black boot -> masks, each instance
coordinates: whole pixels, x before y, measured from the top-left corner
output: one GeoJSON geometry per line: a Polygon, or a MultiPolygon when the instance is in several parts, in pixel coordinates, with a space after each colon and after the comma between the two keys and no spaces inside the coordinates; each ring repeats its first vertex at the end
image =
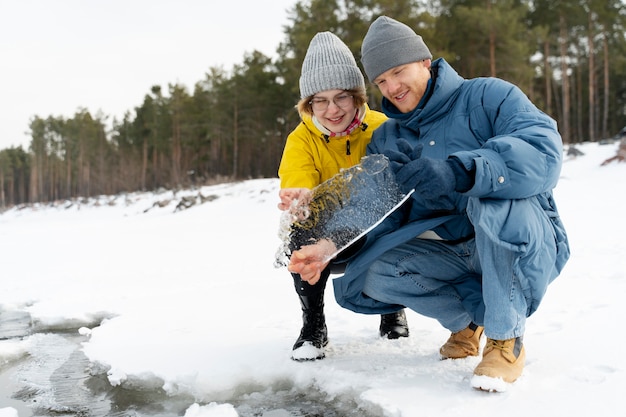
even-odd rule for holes
{"type": "Polygon", "coordinates": [[[380,335],[381,337],[385,337],[389,339],[397,339],[401,337],[409,337],[409,331],[404,309],[394,313],[386,314],[381,315],[381,321],[379,329],[380,335]]]}
{"type": "Polygon", "coordinates": [[[324,308],[324,292],[307,296],[299,295],[303,313],[303,325],[299,337],[293,346],[292,359],[297,361],[301,361],[321,359],[325,356],[323,348],[328,344],[327,330],[323,308],[324,308]]]}

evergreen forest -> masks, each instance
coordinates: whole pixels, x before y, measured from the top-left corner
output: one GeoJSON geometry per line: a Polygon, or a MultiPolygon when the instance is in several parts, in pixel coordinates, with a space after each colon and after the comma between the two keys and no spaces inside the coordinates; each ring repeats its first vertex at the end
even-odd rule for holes
{"type": "MultiPolygon", "coordinates": [[[[242,179],[275,177],[287,135],[300,122],[295,106],[299,98],[298,82],[301,64],[310,41],[316,32],[330,30],[346,42],[359,62],[361,41],[372,21],[382,14],[393,17],[413,27],[424,39],[435,58],[443,57],[465,78],[496,76],[518,85],[539,108],[556,119],[565,145],[610,138],[626,124],[626,7],[620,0],[300,0],[289,11],[283,40],[276,48],[276,57],[269,57],[257,51],[245,52],[241,62],[228,69],[212,66],[192,88],[174,83],[163,86],[154,85],[143,99],[110,126],[105,123],[108,116],[83,109],[62,117],[34,115],[28,127],[31,137],[28,150],[20,146],[0,150],[0,208],[94,196],[163,189],[177,189],[242,179]]],[[[380,108],[380,95],[374,86],[369,85],[370,108],[380,108]]]]}

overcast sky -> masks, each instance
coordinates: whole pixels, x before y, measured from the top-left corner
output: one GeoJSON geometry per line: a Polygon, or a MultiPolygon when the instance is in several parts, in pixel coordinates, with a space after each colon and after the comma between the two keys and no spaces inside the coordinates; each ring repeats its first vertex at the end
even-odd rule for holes
{"type": "Polygon", "coordinates": [[[21,145],[26,149],[30,143],[28,132],[29,120],[35,115],[45,118],[50,116],[71,118],[79,108],[86,108],[94,115],[100,110],[104,114],[121,119],[125,111],[131,111],[140,104],[152,85],[161,85],[166,92],[168,83],[184,84],[191,93],[195,83],[202,80],[209,68],[219,65],[230,71],[233,64],[243,63],[244,53],[256,50],[274,58],[279,42],[284,41],[283,27],[288,24],[287,12],[298,0],[0,0],[0,149],[21,145]]]}

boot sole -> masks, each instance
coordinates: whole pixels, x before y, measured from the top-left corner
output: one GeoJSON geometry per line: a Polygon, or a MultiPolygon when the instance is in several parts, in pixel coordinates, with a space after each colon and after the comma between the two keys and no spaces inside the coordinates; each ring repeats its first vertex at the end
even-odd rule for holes
{"type": "Polygon", "coordinates": [[[304,344],[296,349],[292,350],[291,359],[298,362],[302,362],[319,360],[325,358],[325,354],[323,348],[328,344],[327,340],[320,349],[311,344],[311,342],[304,342],[304,344]]]}
{"type": "Polygon", "coordinates": [[[474,375],[471,380],[471,386],[476,389],[481,391],[490,392],[495,392],[499,393],[506,392],[511,383],[506,382],[501,378],[497,378],[481,375],[474,375]]]}

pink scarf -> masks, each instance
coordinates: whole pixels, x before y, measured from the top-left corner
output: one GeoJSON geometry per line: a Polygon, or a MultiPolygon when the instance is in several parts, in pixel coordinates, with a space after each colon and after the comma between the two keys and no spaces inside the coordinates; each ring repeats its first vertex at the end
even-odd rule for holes
{"type": "Polygon", "coordinates": [[[318,119],[314,115],[312,118],[314,125],[325,135],[329,137],[340,137],[349,135],[357,128],[361,125],[363,116],[365,112],[365,107],[363,106],[362,108],[358,109],[353,120],[350,124],[344,131],[336,133],[329,130],[320,123],[318,119]]]}

